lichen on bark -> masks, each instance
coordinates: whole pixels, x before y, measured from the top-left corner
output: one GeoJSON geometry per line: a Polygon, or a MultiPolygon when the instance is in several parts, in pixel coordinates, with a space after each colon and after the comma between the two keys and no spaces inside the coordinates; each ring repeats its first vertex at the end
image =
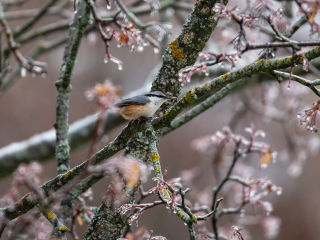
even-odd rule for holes
{"type": "Polygon", "coordinates": [[[77,5],[78,7],[77,12],[74,17],[74,19],[70,26],[68,38],[63,58],[63,62],[61,67],[61,71],[59,79],[56,83],[56,86],[58,91],[56,107],[56,122],[54,126],[56,130],[56,145],[55,156],[58,163],[58,173],[63,174],[67,172],[70,168],[69,160],[70,158],[70,147],[68,141],[68,132],[69,126],[68,122],[69,104],[69,95],[71,91],[71,78],[77,55],[83,35],[88,24],[90,17],[90,7],[86,4],[85,0],[81,0],[77,5]]]}

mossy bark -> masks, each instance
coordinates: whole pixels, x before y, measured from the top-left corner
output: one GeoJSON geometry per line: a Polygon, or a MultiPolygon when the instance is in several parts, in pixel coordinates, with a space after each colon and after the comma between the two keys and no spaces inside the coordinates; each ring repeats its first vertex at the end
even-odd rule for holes
{"type": "Polygon", "coordinates": [[[69,160],[70,158],[70,149],[68,141],[68,132],[69,126],[68,122],[69,104],[69,95],[71,91],[71,78],[76,60],[78,51],[80,47],[81,41],[90,18],[90,7],[87,5],[85,0],[81,0],[78,4],[78,8],[73,21],[70,26],[69,30],[69,34],[67,42],[65,49],[59,80],[55,83],[58,91],[56,107],[56,122],[54,126],[56,130],[56,148],[55,153],[56,159],[58,163],[58,173],[63,174],[67,172],[70,168],[69,160]]]}

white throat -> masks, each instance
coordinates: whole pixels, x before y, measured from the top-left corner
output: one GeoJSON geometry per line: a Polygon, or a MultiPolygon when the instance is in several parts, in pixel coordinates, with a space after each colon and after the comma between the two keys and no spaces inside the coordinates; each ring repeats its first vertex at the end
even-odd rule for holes
{"type": "Polygon", "coordinates": [[[168,99],[161,98],[157,97],[150,97],[151,102],[156,106],[157,106],[158,109],[164,102],[168,100],[168,99]]]}

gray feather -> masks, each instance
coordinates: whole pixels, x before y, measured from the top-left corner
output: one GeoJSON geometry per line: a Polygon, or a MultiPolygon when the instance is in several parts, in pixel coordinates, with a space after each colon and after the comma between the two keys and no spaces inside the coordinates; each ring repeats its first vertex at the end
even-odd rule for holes
{"type": "Polygon", "coordinates": [[[150,102],[149,98],[147,96],[143,95],[139,96],[137,96],[130,98],[124,100],[114,105],[114,106],[118,107],[122,107],[136,105],[144,105],[150,102]]]}

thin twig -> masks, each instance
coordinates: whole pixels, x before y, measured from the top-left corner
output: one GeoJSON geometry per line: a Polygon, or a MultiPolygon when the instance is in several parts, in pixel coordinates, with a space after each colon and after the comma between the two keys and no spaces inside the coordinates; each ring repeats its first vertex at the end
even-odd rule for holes
{"type": "MultiPolygon", "coordinates": [[[[237,161],[241,155],[239,152],[239,145],[237,142],[233,155],[233,160],[225,176],[219,184],[219,185],[214,188],[213,191],[213,199],[211,209],[213,212],[217,207],[217,197],[219,192],[226,182],[228,181],[234,167],[237,161]]],[[[215,236],[217,237],[219,236],[218,231],[216,218],[214,212],[214,215],[212,219],[212,225],[215,236]]]]}
{"type": "MultiPolygon", "coordinates": [[[[14,54],[15,58],[21,67],[24,68],[30,72],[38,74],[41,74],[46,73],[46,64],[41,62],[35,61],[31,59],[27,59],[23,57],[21,53],[18,50],[18,46],[16,42],[14,41],[13,34],[5,18],[2,5],[0,1],[0,23],[2,27],[5,31],[9,49],[14,54]]],[[[3,61],[5,61],[7,57],[5,57],[3,61]]]]}
{"type": "Polygon", "coordinates": [[[19,26],[15,29],[13,34],[14,38],[17,38],[23,33],[35,24],[40,18],[44,16],[51,6],[52,7],[58,0],[50,0],[50,1],[41,7],[37,12],[37,13],[32,16],[32,18],[31,18],[21,26],[19,26]]]}

